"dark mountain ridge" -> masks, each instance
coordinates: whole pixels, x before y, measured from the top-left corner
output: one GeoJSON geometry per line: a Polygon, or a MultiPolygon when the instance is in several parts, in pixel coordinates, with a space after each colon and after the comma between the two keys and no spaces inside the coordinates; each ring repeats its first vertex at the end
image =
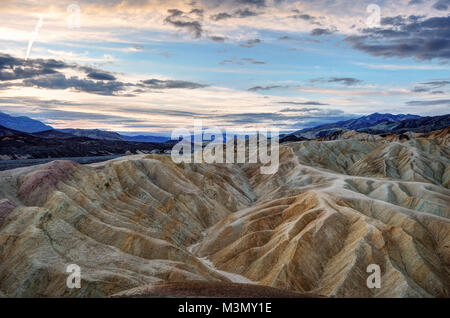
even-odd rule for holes
{"type": "Polygon", "coordinates": [[[154,152],[159,153],[172,148],[172,144],[160,143],[145,143],[111,140],[102,140],[84,137],[73,136],[52,130],[34,134],[28,134],[0,126],[0,158],[5,159],[30,159],[51,158],[74,157],[104,156],[131,153],[149,153],[154,152]]]}
{"type": "MultiPolygon", "coordinates": [[[[427,117],[423,117],[409,114],[405,115],[398,115],[374,113],[370,115],[355,119],[317,126],[312,128],[307,128],[293,133],[285,137],[292,136],[299,138],[303,138],[314,139],[324,137],[332,134],[337,131],[350,130],[372,134],[401,134],[409,131],[413,132],[424,133],[445,128],[450,125],[450,114],[441,116],[427,117]]],[[[294,139],[294,137],[289,137],[289,139],[294,139]]]]}

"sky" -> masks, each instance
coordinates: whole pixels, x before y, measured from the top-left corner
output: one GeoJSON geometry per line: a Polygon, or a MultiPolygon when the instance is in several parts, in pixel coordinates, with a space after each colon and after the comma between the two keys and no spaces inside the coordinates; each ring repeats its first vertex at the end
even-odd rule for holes
{"type": "Polygon", "coordinates": [[[169,134],[174,128],[191,128],[195,119],[201,119],[204,126],[243,131],[274,127],[286,132],[372,113],[409,113],[427,116],[448,114],[450,106],[450,0],[361,0],[357,1],[341,0],[199,0],[195,1],[161,0],[119,0],[37,1],[3,0],[0,9],[0,111],[13,115],[25,115],[42,121],[56,128],[96,128],[130,133],[169,134]]]}

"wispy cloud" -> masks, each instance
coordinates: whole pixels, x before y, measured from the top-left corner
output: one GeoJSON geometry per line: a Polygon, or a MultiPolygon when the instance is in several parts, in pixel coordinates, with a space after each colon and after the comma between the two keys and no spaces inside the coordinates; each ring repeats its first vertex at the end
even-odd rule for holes
{"type": "Polygon", "coordinates": [[[423,71],[430,70],[445,70],[450,69],[450,66],[446,65],[428,65],[416,64],[418,65],[411,64],[407,65],[397,64],[377,64],[358,62],[353,63],[353,64],[365,67],[372,69],[391,70],[425,70],[423,71]]]}

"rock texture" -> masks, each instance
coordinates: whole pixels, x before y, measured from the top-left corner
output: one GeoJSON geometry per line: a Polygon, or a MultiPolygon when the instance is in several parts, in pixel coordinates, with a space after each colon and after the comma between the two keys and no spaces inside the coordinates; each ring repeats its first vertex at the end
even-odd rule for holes
{"type": "Polygon", "coordinates": [[[11,297],[44,297],[136,296],[174,295],[183,287],[168,288],[166,283],[179,282],[194,284],[203,292],[221,289],[206,286],[222,286],[232,294],[236,284],[274,287],[279,292],[338,297],[450,297],[450,172],[448,134],[448,130],[400,140],[379,137],[367,139],[367,135],[347,134],[345,138],[328,141],[303,141],[284,144],[280,149],[280,168],[274,175],[261,175],[259,164],[174,164],[168,155],[135,155],[86,166],[68,161],[56,161],[43,165],[0,172],[0,263],[0,295],[11,297]],[[369,289],[366,284],[367,268],[371,263],[381,266],[381,289],[369,289]],[[69,263],[81,266],[81,289],[68,289],[66,267],[69,263]]]}

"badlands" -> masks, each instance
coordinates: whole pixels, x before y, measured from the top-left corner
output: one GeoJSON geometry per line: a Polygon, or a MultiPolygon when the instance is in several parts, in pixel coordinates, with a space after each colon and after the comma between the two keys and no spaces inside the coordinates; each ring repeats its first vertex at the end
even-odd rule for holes
{"type": "Polygon", "coordinates": [[[280,145],[280,168],[274,175],[262,175],[259,164],[175,164],[168,155],[134,155],[84,166],[70,161],[55,161],[42,165],[0,172],[0,297],[49,297],[170,296],[170,290],[188,289],[189,296],[196,295],[190,288],[207,290],[208,295],[235,296],[239,293],[261,295],[346,297],[450,297],[450,132],[449,128],[436,132],[403,136],[377,136],[352,132],[338,133],[328,140],[291,142],[280,145]],[[77,264],[81,269],[81,288],[69,289],[66,285],[68,264],[77,264]],[[369,289],[366,283],[370,263],[381,267],[381,288],[369,289]]]}

